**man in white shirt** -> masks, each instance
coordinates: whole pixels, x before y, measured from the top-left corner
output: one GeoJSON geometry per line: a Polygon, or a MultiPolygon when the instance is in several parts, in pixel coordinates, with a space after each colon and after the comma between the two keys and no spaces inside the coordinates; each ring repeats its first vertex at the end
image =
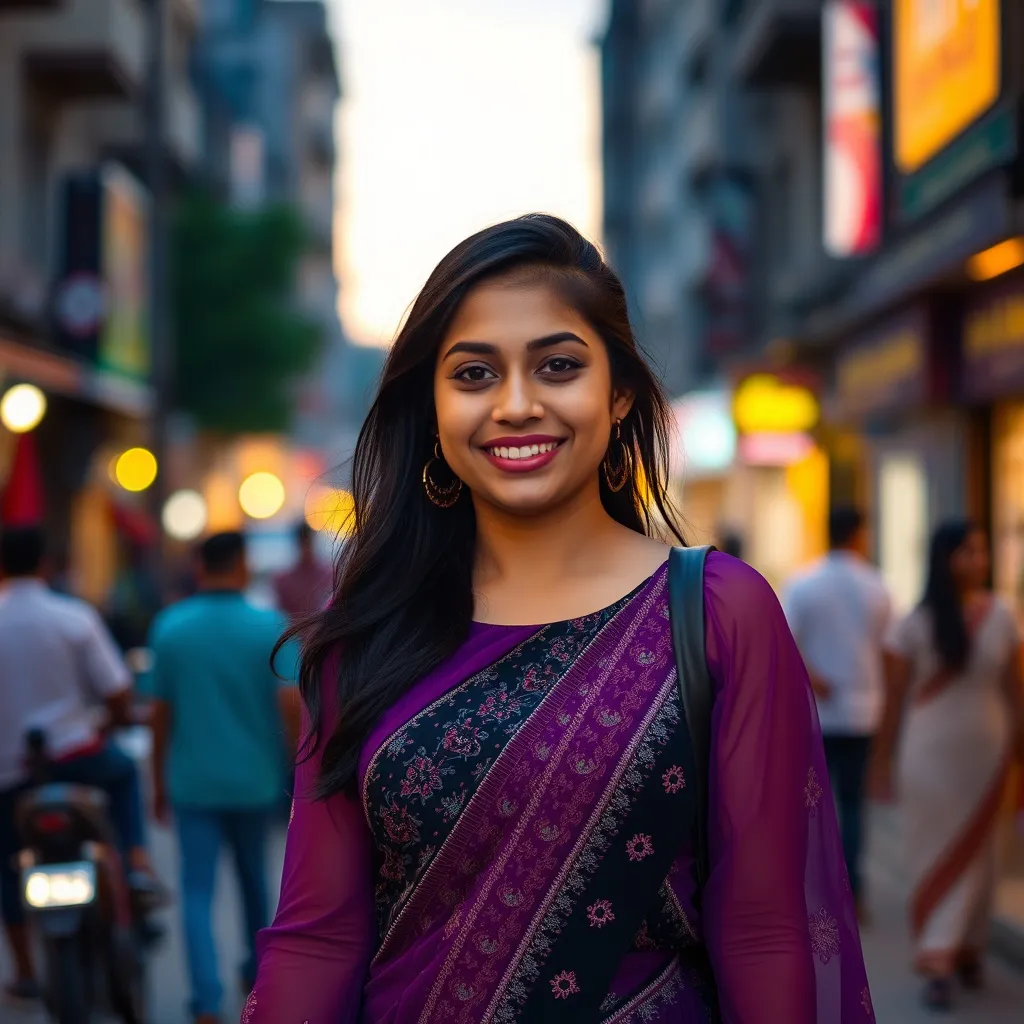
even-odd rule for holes
{"type": "Polygon", "coordinates": [[[891,615],[890,596],[880,573],[866,560],[866,534],[863,515],[855,508],[835,508],[829,519],[830,553],[791,582],[783,602],[789,624],[803,656],[817,700],[828,765],[839,808],[844,852],[853,893],[862,907],[860,868],[865,777],[871,741],[879,725],[884,703],[883,645],[891,615]]]}
{"type": "Polygon", "coordinates": [[[15,998],[34,998],[38,995],[24,922],[18,880],[13,864],[19,845],[14,810],[28,780],[25,764],[26,734],[34,728],[45,732],[47,754],[54,761],[54,780],[97,786],[109,794],[111,820],[118,834],[133,884],[145,889],[152,878],[144,841],[144,817],[137,770],[131,758],[104,739],[94,712],[103,705],[113,725],[131,723],[133,678],[96,611],[84,602],[52,592],[42,578],[45,548],[42,531],[32,528],[6,530],[0,537],[0,810],[0,892],[3,918],[17,973],[6,994],[15,998]]]}

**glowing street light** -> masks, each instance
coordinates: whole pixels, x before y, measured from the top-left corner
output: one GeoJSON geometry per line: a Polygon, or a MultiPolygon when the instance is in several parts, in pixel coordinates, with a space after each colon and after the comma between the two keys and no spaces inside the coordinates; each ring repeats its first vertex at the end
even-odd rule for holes
{"type": "Polygon", "coordinates": [[[0,401],[0,421],[12,433],[27,433],[36,428],[45,415],[47,404],[45,396],[39,388],[31,384],[19,384],[10,388],[0,401]]]}
{"type": "Polygon", "coordinates": [[[185,542],[193,540],[201,535],[207,524],[207,505],[201,494],[192,490],[181,490],[170,496],[163,509],[162,516],[163,527],[168,535],[174,539],[185,542]]]}
{"type": "Polygon", "coordinates": [[[269,519],[279,512],[285,503],[286,493],[282,481],[273,473],[263,471],[252,474],[243,481],[239,489],[239,503],[246,515],[253,519],[269,519]]]}
{"type": "Polygon", "coordinates": [[[155,456],[148,449],[136,447],[124,452],[116,461],[114,470],[117,483],[126,490],[132,492],[145,491],[153,484],[157,476],[158,468],[155,456]]]}

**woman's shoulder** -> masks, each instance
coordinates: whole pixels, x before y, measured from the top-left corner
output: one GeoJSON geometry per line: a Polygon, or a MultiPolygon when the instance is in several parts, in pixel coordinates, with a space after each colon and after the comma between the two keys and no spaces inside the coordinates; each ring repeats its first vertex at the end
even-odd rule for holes
{"type": "Polygon", "coordinates": [[[764,620],[765,615],[775,610],[782,614],[778,598],[770,583],[755,569],[747,563],[723,552],[713,551],[707,557],[704,588],[706,610],[719,620],[740,621],[750,619],[764,620]]]}

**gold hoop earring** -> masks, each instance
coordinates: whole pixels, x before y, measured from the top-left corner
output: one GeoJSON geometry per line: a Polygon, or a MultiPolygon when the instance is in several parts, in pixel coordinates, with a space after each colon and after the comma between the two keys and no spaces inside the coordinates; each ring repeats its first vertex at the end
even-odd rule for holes
{"type": "Polygon", "coordinates": [[[430,477],[431,466],[436,462],[446,465],[440,448],[439,441],[434,444],[433,455],[424,466],[422,476],[422,481],[425,492],[429,500],[439,508],[450,508],[456,503],[461,493],[463,484],[462,480],[453,474],[453,482],[446,484],[439,484],[430,477]]]}
{"type": "Polygon", "coordinates": [[[609,446],[609,451],[602,464],[605,479],[609,489],[614,493],[621,491],[629,479],[632,469],[628,447],[622,439],[620,422],[616,421],[614,438],[609,446]],[[618,466],[614,465],[610,454],[616,444],[622,450],[618,466]]]}

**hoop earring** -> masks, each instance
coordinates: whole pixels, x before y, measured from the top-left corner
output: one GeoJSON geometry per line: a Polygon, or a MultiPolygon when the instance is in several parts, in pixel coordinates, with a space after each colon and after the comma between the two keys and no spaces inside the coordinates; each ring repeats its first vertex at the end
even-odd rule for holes
{"type": "Polygon", "coordinates": [[[615,429],[615,435],[609,447],[609,451],[602,463],[602,468],[608,488],[614,493],[621,491],[630,477],[632,469],[628,447],[622,439],[620,422],[616,420],[615,429]],[[611,456],[612,449],[617,444],[621,450],[621,454],[618,467],[614,465],[611,456]]]}
{"type": "Polygon", "coordinates": [[[454,479],[451,483],[442,485],[433,480],[430,475],[431,466],[436,462],[444,464],[443,456],[440,449],[439,440],[434,444],[433,455],[424,466],[422,476],[423,487],[428,498],[435,506],[446,509],[451,507],[457,502],[461,492],[463,484],[462,480],[453,474],[454,479]]]}

